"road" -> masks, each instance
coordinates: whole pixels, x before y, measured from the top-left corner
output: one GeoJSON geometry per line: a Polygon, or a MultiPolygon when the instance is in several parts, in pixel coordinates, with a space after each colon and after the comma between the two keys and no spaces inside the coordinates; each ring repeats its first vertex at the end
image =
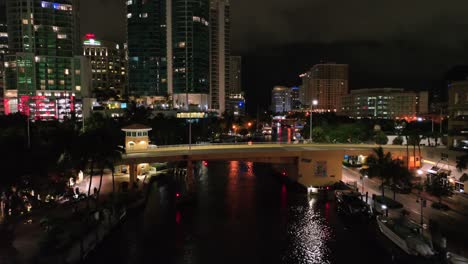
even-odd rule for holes
{"type": "MultiPolygon", "coordinates": [[[[449,250],[463,255],[468,258],[468,246],[466,246],[466,241],[468,238],[468,231],[465,226],[468,222],[468,216],[453,210],[445,211],[438,210],[431,208],[431,201],[427,201],[427,207],[423,209],[423,220],[425,224],[428,224],[430,219],[440,223],[442,232],[447,238],[449,250]]],[[[413,193],[409,194],[400,194],[396,193],[396,200],[404,205],[405,209],[410,213],[409,217],[419,224],[421,217],[421,204],[417,202],[418,198],[418,195],[413,193]]],[[[363,192],[363,185],[360,179],[360,174],[355,170],[349,168],[343,167],[343,182],[357,182],[357,185],[360,192],[363,192]]],[[[379,188],[381,182],[377,179],[373,179],[365,178],[364,183],[364,193],[369,191],[369,198],[372,194],[381,195],[381,191],[379,188]]],[[[393,199],[393,193],[390,189],[386,188],[385,192],[385,196],[393,199]]]]}

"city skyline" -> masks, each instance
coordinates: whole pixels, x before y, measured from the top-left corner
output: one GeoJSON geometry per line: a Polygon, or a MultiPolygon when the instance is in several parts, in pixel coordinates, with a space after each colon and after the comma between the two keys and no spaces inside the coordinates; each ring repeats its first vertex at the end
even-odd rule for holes
{"type": "MultiPolygon", "coordinates": [[[[241,1],[232,2],[232,54],[243,56],[244,70],[243,86],[247,91],[246,95],[251,104],[258,104],[265,109],[271,100],[262,96],[276,85],[294,86],[301,83],[297,75],[323,60],[328,60],[350,64],[350,89],[377,87],[399,87],[415,90],[429,90],[440,89],[444,84],[444,75],[453,66],[467,63],[468,57],[463,51],[468,36],[461,25],[465,24],[463,15],[455,16],[463,10],[457,7],[468,4],[462,2],[442,8],[435,1],[425,2],[423,6],[415,3],[407,5],[404,12],[399,15],[400,19],[386,19],[391,12],[397,12],[404,2],[399,1],[376,6],[367,1],[361,1],[352,5],[343,2],[338,9],[339,19],[334,19],[332,3],[296,0],[292,3],[281,1],[241,1]],[[315,10],[317,15],[311,18],[307,15],[310,10],[315,10]],[[307,27],[316,23],[321,27],[307,27]],[[268,74],[261,73],[260,69],[265,70],[268,74]],[[303,31],[304,25],[309,29],[303,31]],[[374,62],[375,57],[381,58],[374,62]]],[[[88,13],[90,18],[82,21],[82,29],[95,32],[105,39],[123,41],[125,33],[125,11],[120,10],[118,2],[104,0],[98,1],[82,1],[82,11],[88,13]],[[112,17],[99,15],[103,7],[111,11],[112,17]]],[[[257,108],[251,106],[250,111],[255,112],[257,108]]]]}

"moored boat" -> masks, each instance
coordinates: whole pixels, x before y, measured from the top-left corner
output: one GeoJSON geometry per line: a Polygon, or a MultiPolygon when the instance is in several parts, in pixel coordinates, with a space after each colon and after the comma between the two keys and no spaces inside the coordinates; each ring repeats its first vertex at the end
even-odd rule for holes
{"type": "Polygon", "coordinates": [[[421,234],[421,227],[415,223],[403,218],[399,219],[394,219],[383,216],[377,216],[377,220],[378,226],[381,232],[390,240],[406,253],[406,254],[414,256],[431,257],[435,255],[431,242],[425,239],[421,234]]]}

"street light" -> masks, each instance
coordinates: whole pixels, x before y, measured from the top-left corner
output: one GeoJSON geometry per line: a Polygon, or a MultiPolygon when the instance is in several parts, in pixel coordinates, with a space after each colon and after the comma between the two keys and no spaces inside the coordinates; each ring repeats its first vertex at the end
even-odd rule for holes
{"type": "Polygon", "coordinates": [[[426,199],[425,199],[420,196],[416,201],[416,202],[421,204],[420,220],[420,224],[422,228],[424,223],[423,220],[423,207],[424,209],[427,205],[427,203],[426,199]]]}
{"type": "Polygon", "coordinates": [[[318,105],[318,101],[315,99],[314,98],[311,102],[311,106],[310,119],[310,141],[312,144],[312,123],[313,117],[312,119],[313,111],[313,106],[314,106],[318,105]]]}
{"type": "Polygon", "coordinates": [[[235,143],[237,143],[236,130],[237,127],[234,125],[232,127],[234,133],[235,143]]]}

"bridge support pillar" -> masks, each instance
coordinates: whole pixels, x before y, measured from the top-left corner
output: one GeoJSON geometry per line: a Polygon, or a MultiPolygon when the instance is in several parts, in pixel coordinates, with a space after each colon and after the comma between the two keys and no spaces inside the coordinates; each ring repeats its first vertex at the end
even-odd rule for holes
{"type": "Polygon", "coordinates": [[[328,186],[332,185],[342,179],[342,162],[344,155],[344,150],[327,150],[325,151],[316,151],[304,152],[299,158],[297,163],[298,173],[298,182],[310,191],[314,188],[328,186]]]}
{"type": "Polygon", "coordinates": [[[130,164],[129,167],[129,180],[130,188],[133,189],[133,187],[137,180],[137,171],[138,167],[137,164],[130,164]]]}

